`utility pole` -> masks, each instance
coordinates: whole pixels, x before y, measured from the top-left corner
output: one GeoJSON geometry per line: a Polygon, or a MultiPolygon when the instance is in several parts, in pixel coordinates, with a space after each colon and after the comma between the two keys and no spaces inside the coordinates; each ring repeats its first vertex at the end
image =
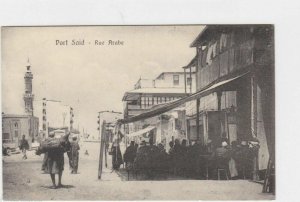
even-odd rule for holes
{"type": "Polygon", "coordinates": [[[62,102],[58,100],[49,100],[45,98],[42,99],[43,103],[43,107],[42,111],[43,117],[43,126],[42,124],[43,132],[43,138],[47,138],[48,136],[48,131],[47,131],[49,123],[48,125],[47,120],[47,114],[46,110],[47,106],[47,102],[62,102]]]}
{"type": "Polygon", "coordinates": [[[70,106],[70,132],[72,132],[73,128],[73,121],[74,123],[73,119],[74,115],[72,106],[71,108],[70,106]]]}
{"type": "Polygon", "coordinates": [[[67,113],[65,112],[62,113],[63,119],[63,128],[65,125],[65,121],[67,113]]]}

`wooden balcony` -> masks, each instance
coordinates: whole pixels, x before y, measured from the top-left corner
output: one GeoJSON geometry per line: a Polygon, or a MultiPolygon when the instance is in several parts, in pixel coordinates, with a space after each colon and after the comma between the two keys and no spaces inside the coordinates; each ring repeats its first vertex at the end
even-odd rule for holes
{"type": "Polygon", "coordinates": [[[244,68],[252,64],[253,64],[253,56],[254,44],[254,40],[249,40],[237,46],[232,47],[215,56],[212,60],[211,64],[207,64],[207,65],[203,67],[199,67],[197,74],[197,91],[198,91],[215,81],[222,77],[227,75],[242,68],[244,68]]]}

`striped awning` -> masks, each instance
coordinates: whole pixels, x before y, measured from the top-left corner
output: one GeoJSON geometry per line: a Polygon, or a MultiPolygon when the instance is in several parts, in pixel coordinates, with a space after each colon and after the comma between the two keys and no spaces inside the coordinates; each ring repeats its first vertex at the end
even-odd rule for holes
{"type": "Polygon", "coordinates": [[[152,130],[156,128],[155,126],[149,126],[141,130],[131,133],[125,136],[130,137],[140,136],[151,131],[152,130]]]}

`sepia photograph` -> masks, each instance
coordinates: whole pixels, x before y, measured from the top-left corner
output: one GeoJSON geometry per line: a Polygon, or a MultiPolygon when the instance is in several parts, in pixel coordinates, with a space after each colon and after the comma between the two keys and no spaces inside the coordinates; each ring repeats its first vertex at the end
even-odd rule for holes
{"type": "Polygon", "coordinates": [[[25,200],[29,201],[122,200],[276,200],[275,137],[275,24],[171,24],[161,25],[26,26],[1,26],[2,141],[2,160],[3,200],[25,200]]]}

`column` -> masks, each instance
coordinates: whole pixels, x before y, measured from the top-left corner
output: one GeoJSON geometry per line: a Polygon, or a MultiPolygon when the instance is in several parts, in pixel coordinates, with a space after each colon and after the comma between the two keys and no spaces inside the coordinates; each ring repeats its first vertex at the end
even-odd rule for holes
{"type": "MultiPolygon", "coordinates": [[[[257,83],[254,72],[253,74],[252,72],[250,83],[251,81],[251,129],[252,137],[256,138],[257,136],[257,83]]],[[[253,180],[259,180],[258,171],[258,154],[254,157],[253,162],[253,180]]]]}

